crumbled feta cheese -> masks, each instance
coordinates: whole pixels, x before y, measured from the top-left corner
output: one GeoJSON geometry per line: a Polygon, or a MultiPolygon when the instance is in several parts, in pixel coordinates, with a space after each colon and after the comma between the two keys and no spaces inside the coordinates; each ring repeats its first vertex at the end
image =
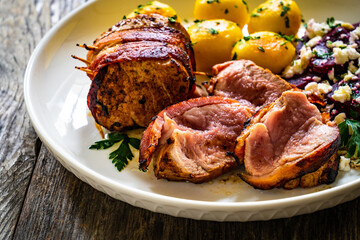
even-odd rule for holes
{"type": "Polygon", "coordinates": [[[337,41],[336,41],[331,44],[333,48],[335,47],[339,48],[348,46],[342,42],[344,41],[339,40],[337,41]]]}
{"type": "Polygon", "coordinates": [[[345,75],[343,79],[345,82],[351,80],[356,80],[357,78],[358,77],[353,74],[348,70],[347,74],[345,75]]]}
{"type": "Polygon", "coordinates": [[[319,90],[320,94],[328,94],[331,90],[332,92],[332,86],[327,82],[325,83],[319,83],[317,87],[318,87],[318,92],[319,90]]]}
{"type": "Polygon", "coordinates": [[[335,73],[334,75],[335,72],[333,67],[331,70],[331,71],[328,72],[328,76],[329,80],[334,81],[335,79],[335,73]]]}
{"type": "Polygon", "coordinates": [[[307,36],[308,34],[309,38],[312,38],[316,36],[322,36],[329,32],[332,29],[327,25],[329,24],[323,23],[316,23],[314,19],[310,19],[307,24],[307,36]]]}
{"type": "Polygon", "coordinates": [[[334,121],[338,126],[341,122],[345,121],[346,115],[345,113],[339,113],[339,114],[335,116],[334,121]]]}
{"type": "Polygon", "coordinates": [[[292,77],[296,74],[302,74],[303,72],[307,67],[310,61],[310,60],[313,56],[314,55],[310,47],[304,45],[300,50],[300,59],[294,60],[292,65],[285,68],[285,69],[282,74],[283,77],[288,78],[292,77]]]}
{"type": "Polygon", "coordinates": [[[352,72],[350,73],[355,73],[358,69],[359,68],[354,65],[354,61],[350,61],[349,65],[348,66],[348,71],[352,72]]]}
{"type": "Polygon", "coordinates": [[[359,25],[356,29],[350,32],[350,36],[349,40],[350,44],[354,44],[356,40],[358,40],[360,36],[360,27],[359,25]]]}
{"type": "Polygon", "coordinates": [[[312,93],[316,93],[318,88],[318,84],[315,82],[311,82],[307,84],[304,89],[306,92],[312,93]]]}
{"type": "Polygon", "coordinates": [[[336,64],[343,64],[350,60],[352,60],[356,59],[360,57],[360,54],[353,48],[348,48],[342,49],[338,48],[334,48],[333,51],[333,56],[336,64]]]}
{"type": "Polygon", "coordinates": [[[342,171],[350,171],[350,158],[347,158],[343,156],[340,156],[339,170],[342,171]]]}
{"type": "Polygon", "coordinates": [[[340,86],[338,90],[335,91],[332,97],[333,99],[342,103],[347,102],[345,101],[350,101],[352,92],[349,86],[347,85],[343,86],[340,86]]]}
{"type": "Polygon", "coordinates": [[[321,80],[321,78],[317,76],[313,76],[312,79],[316,82],[322,81],[321,80]]]}
{"type": "Polygon", "coordinates": [[[309,40],[306,44],[308,46],[312,48],[313,47],[323,38],[321,36],[317,36],[309,40]]]}

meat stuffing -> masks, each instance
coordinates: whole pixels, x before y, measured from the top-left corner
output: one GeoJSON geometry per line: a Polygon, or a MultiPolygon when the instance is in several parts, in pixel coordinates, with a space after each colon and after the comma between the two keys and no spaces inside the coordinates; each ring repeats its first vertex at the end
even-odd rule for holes
{"type": "Polygon", "coordinates": [[[258,66],[250,60],[239,60],[235,61],[231,61],[215,65],[213,68],[213,77],[210,82],[208,90],[211,95],[233,98],[241,102],[241,103],[258,109],[268,104],[273,102],[281,96],[282,92],[292,89],[291,85],[289,83],[278,76],[272,73],[268,70],[258,66]]]}
{"type": "Polygon", "coordinates": [[[143,15],[139,14],[134,18],[124,19],[115,25],[95,40],[93,46],[83,45],[89,50],[86,61],[87,67],[79,69],[85,70],[92,81],[88,96],[88,106],[97,123],[111,131],[121,131],[137,127],[146,127],[154,116],[164,108],[175,103],[188,99],[194,90],[195,79],[193,73],[195,66],[193,53],[189,36],[185,29],[177,22],[170,22],[167,18],[157,14],[143,15]]]}
{"type": "Polygon", "coordinates": [[[236,137],[240,134],[244,123],[252,114],[251,109],[240,104],[237,100],[220,97],[203,97],[185,101],[171,106],[159,113],[156,118],[145,131],[141,140],[140,149],[140,168],[146,170],[152,160],[154,167],[154,172],[157,178],[164,178],[170,180],[181,180],[199,183],[211,180],[237,167],[238,165],[233,155],[236,137]]]}
{"type": "MultiPolygon", "coordinates": [[[[316,171],[322,166],[327,163],[330,158],[334,156],[336,162],[329,165],[326,171],[319,173],[320,175],[328,173],[334,175],[329,168],[337,170],[338,159],[334,155],[340,144],[340,137],[339,130],[336,124],[332,122],[322,123],[321,114],[314,104],[309,103],[305,95],[301,92],[289,91],[285,91],[277,101],[265,107],[254,115],[246,128],[237,139],[235,154],[245,167],[245,173],[240,174],[241,178],[248,183],[256,188],[263,189],[269,189],[282,186],[291,180],[316,171]]],[[[333,181],[335,177],[328,176],[327,183],[333,181]]]]}

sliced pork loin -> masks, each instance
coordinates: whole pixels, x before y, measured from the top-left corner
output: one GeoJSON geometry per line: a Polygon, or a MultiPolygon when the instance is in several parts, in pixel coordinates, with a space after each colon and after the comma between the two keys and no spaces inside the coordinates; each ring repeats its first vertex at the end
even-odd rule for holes
{"type": "Polygon", "coordinates": [[[208,90],[211,95],[227,97],[236,99],[242,103],[255,108],[259,108],[273,102],[280,97],[283,92],[292,88],[289,83],[278,76],[272,73],[268,70],[258,66],[250,60],[239,60],[235,61],[231,61],[216,65],[213,68],[213,75],[208,90]]]}
{"type": "Polygon", "coordinates": [[[277,101],[263,108],[254,115],[246,128],[238,138],[235,150],[235,154],[240,160],[244,162],[246,173],[241,173],[241,178],[256,188],[263,189],[269,189],[282,186],[287,182],[293,179],[301,177],[308,173],[316,171],[323,165],[333,156],[340,144],[340,137],[339,130],[336,124],[330,121],[326,124],[322,123],[321,115],[315,105],[311,104],[303,93],[292,91],[285,91],[277,101]]]}
{"type": "Polygon", "coordinates": [[[188,181],[196,183],[199,183],[211,180],[237,167],[237,163],[233,155],[236,137],[241,133],[245,121],[250,118],[252,113],[250,108],[242,105],[237,100],[220,97],[203,97],[185,101],[171,106],[167,108],[158,114],[156,119],[148,126],[142,137],[140,147],[140,168],[146,171],[151,161],[153,161],[154,171],[157,178],[164,178],[170,180],[188,181]]]}

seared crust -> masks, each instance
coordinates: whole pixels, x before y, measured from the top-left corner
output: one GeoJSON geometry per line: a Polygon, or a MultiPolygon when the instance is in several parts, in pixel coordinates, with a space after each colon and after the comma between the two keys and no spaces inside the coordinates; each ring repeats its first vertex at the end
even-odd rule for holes
{"type": "Polygon", "coordinates": [[[189,75],[189,80],[191,86],[194,82],[194,78],[192,76],[192,71],[189,64],[189,57],[184,50],[177,46],[159,42],[138,41],[136,42],[128,42],[123,44],[117,45],[109,49],[105,52],[99,55],[93,60],[88,68],[96,73],[102,68],[108,65],[123,62],[134,61],[151,60],[161,60],[168,59],[172,58],[180,62],[184,66],[187,71],[189,75]]]}
{"type": "Polygon", "coordinates": [[[328,161],[317,170],[314,172],[306,174],[302,177],[291,180],[285,183],[283,186],[286,189],[293,189],[298,187],[307,188],[313,187],[322,184],[330,184],[334,182],[338,173],[339,163],[339,157],[336,152],[335,154],[334,154],[330,157],[328,161]]]}
{"type": "Polygon", "coordinates": [[[188,97],[188,91],[190,83],[188,74],[180,62],[169,57],[162,59],[143,59],[135,61],[129,61],[113,63],[102,68],[92,82],[88,97],[88,105],[96,122],[108,129],[112,131],[120,131],[137,127],[146,127],[150,122],[153,116],[171,103],[178,102],[188,97]],[[155,79],[168,79],[163,82],[155,79]]]}

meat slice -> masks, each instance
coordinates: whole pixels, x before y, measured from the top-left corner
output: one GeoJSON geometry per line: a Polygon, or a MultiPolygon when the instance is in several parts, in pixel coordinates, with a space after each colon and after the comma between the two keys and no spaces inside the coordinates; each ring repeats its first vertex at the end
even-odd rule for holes
{"type": "Polygon", "coordinates": [[[208,90],[211,95],[227,97],[236,99],[242,103],[252,107],[259,108],[273,102],[280,97],[283,92],[292,88],[289,83],[278,76],[265,69],[258,66],[250,60],[239,60],[235,61],[231,61],[216,65],[213,68],[213,77],[210,82],[208,90]]]}
{"type": "Polygon", "coordinates": [[[235,140],[242,130],[244,122],[251,116],[251,109],[242,105],[237,100],[220,97],[203,97],[185,101],[171,106],[159,113],[156,118],[145,131],[140,143],[140,168],[146,171],[152,159],[154,167],[154,172],[157,178],[164,178],[170,180],[179,180],[199,183],[211,180],[238,166],[233,154],[235,144],[235,140]]]}
{"type": "Polygon", "coordinates": [[[92,82],[88,95],[88,106],[93,116],[97,123],[111,131],[120,131],[137,127],[146,127],[154,116],[164,108],[174,103],[187,99],[192,85],[192,78],[189,74],[190,69],[185,69],[187,59],[186,54],[182,49],[162,43],[154,42],[130,42],[115,47],[118,48],[112,52],[95,59],[90,67],[99,72],[92,82]]]}
{"type": "Polygon", "coordinates": [[[269,189],[282,186],[290,180],[300,177],[317,170],[323,165],[333,156],[340,144],[340,137],[339,130],[336,124],[331,121],[324,125],[321,121],[321,115],[315,105],[309,103],[305,95],[301,92],[287,91],[275,102],[262,109],[254,115],[246,128],[237,139],[235,153],[239,160],[244,162],[246,173],[241,173],[241,178],[256,188],[265,189],[269,189]]]}

